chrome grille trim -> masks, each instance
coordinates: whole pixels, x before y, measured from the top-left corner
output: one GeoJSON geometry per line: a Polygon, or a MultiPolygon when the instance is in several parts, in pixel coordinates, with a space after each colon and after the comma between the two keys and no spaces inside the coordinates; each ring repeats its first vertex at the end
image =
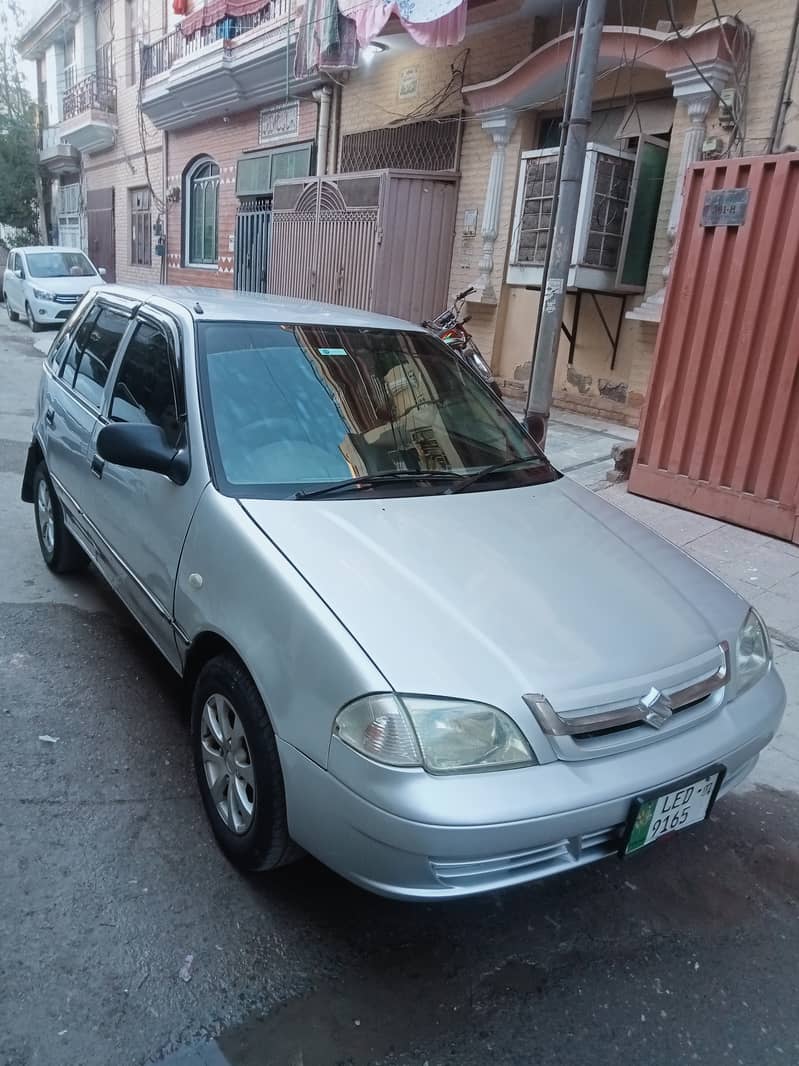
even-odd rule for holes
{"type": "MultiPolygon", "coordinates": [[[[523,699],[533,713],[539,726],[545,734],[553,736],[577,736],[602,730],[608,730],[647,722],[648,709],[642,702],[646,694],[642,694],[641,701],[635,704],[598,712],[565,716],[556,712],[545,696],[538,694],[524,694],[523,699]]],[[[724,641],[719,646],[722,662],[717,670],[689,685],[671,692],[664,690],[668,698],[673,712],[703,700],[726,685],[731,675],[729,642],[724,641]]]]}

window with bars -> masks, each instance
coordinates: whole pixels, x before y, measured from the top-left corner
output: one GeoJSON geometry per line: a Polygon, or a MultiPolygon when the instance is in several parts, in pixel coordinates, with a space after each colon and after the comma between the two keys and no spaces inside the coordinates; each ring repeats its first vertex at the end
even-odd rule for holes
{"type": "Polygon", "coordinates": [[[188,265],[213,265],[217,264],[218,248],[218,205],[219,167],[213,160],[206,158],[195,161],[187,173],[186,178],[186,209],[187,261],[188,265]]]}
{"type": "Polygon", "coordinates": [[[131,244],[130,259],[131,265],[150,266],[152,261],[152,248],[151,235],[152,231],[151,198],[150,188],[129,189],[129,196],[131,223],[131,244]]]}
{"type": "MultiPolygon", "coordinates": [[[[627,209],[631,196],[634,159],[594,149],[595,162],[592,187],[589,191],[587,234],[580,261],[583,266],[615,271],[618,266],[627,209]]],[[[555,149],[526,160],[517,249],[515,261],[541,268],[545,262],[555,189],[558,155],[555,149]]]]}
{"type": "Polygon", "coordinates": [[[596,176],[586,247],[582,260],[586,265],[608,270],[617,270],[627,207],[629,201],[634,162],[628,159],[597,153],[596,176]]]}
{"type": "Polygon", "coordinates": [[[390,168],[429,171],[454,171],[458,169],[459,161],[461,119],[458,114],[396,126],[344,135],[341,140],[340,173],[377,170],[390,168]]]}
{"type": "Polygon", "coordinates": [[[538,266],[544,266],[556,183],[557,155],[551,155],[528,160],[526,171],[524,191],[524,201],[521,218],[518,251],[518,261],[538,266]]]}

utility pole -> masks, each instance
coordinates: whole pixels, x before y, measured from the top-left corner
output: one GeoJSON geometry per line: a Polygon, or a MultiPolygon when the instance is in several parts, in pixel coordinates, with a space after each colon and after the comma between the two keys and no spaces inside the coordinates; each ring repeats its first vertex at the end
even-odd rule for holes
{"type": "Polygon", "coordinates": [[[605,15],[606,0],[586,0],[582,37],[577,62],[575,85],[570,114],[563,116],[568,129],[563,153],[554,229],[551,239],[551,252],[540,295],[543,306],[534,354],[526,416],[527,427],[538,442],[545,443],[553,390],[555,372],[569,271],[571,264],[586,153],[587,133],[592,117],[593,92],[605,15]]]}

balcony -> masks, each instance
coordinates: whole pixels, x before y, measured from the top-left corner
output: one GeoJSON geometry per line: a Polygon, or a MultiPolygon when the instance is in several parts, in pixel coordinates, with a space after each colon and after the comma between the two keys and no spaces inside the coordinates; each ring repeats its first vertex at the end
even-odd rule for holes
{"type": "Polygon", "coordinates": [[[60,128],[46,127],[39,130],[38,144],[40,164],[52,175],[58,175],[78,171],[80,158],[79,153],[73,145],[65,142],[61,139],[60,128]]]}
{"type": "Polygon", "coordinates": [[[92,75],[77,82],[65,91],[63,99],[63,120],[58,128],[59,136],[81,152],[89,154],[112,147],[115,142],[117,127],[117,101],[116,82],[108,77],[92,75]]]}
{"type": "MultiPolygon", "coordinates": [[[[193,125],[199,121],[269,103],[285,95],[287,63],[293,70],[296,33],[291,0],[272,0],[251,14],[237,17],[228,16],[186,34],[181,27],[143,49],[143,89],[140,108],[159,129],[171,129],[193,125]]],[[[302,87],[292,80],[292,90],[302,87]]]]}

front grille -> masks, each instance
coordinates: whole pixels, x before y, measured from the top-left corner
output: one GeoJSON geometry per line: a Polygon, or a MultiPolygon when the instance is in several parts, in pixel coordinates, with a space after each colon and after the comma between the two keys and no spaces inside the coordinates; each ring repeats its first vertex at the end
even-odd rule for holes
{"type": "Polygon", "coordinates": [[[537,879],[578,867],[617,853],[624,825],[620,824],[589,833],[564,839],[537,848],[479,860],[457,861],[429,859],[434,874],[441,883],[450,887],[460,888],[497,886],[537,879]]]}
{"type": "Polygon", "coordinates": [[[55,294],[54,298],[54,302],[67,305],[76,305],[80,298],[80,295],[55,294]]]}

